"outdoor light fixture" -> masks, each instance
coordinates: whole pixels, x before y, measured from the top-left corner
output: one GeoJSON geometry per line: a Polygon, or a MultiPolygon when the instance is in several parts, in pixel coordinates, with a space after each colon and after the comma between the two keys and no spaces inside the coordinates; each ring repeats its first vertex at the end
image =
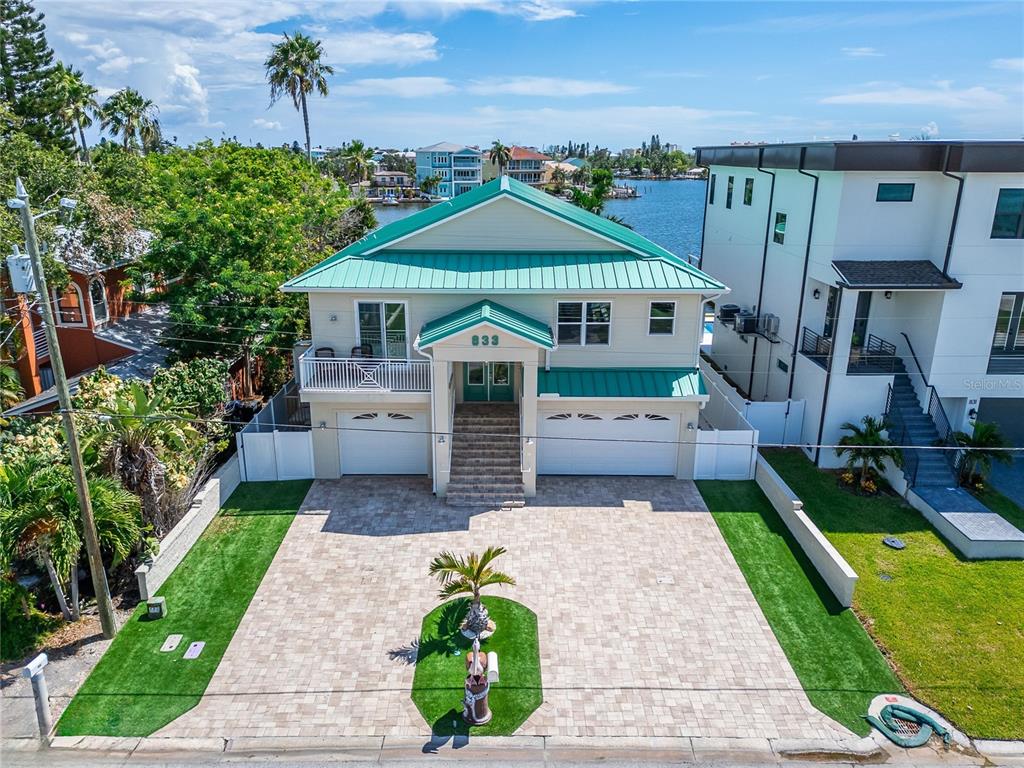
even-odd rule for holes
{"type": "Polygon", "coordinates": [[[693,423],[691,422],[690,421],[687,425],[687,430],[690,431],[694,431],[695,427],[693,423]]]}
{"type": "Polygon", "coordinates": [[[885,291],[884,294],[885,299],[890,300],[892,299],[892,295],[893,295],[892,291],[885,291]]]}
{"type": "Polygon", "coordinates": [[[526,441],[526,445],[533,445],[533,439],[532,437],[528,437],[526,441]]]}
{"type": "Polygon", "coordinates": [[[821,295],[821,293],[820,289],[816,288],[815,287],[812,294],[814,299],[816,300],[820,299],[821,295]]]}
{"type": "Polygon", "coordinates": [[[325,421],[320,421],[318,426],[320,430],[326,430],[327,426],[325,421]]]}
{"type": "Polygon", "coordinates": [[[332,312],[329,316],[329,321],[332,322],[337,322],[338,316],[337,318],[337,314],[333,313],[332,312]]]}
{"type": "Polygon", "coordinates": [[[445,441],[445,436],[441,434],[438,438],[438,442],[439,444],[443,444],[447,441],[445,441]]]}

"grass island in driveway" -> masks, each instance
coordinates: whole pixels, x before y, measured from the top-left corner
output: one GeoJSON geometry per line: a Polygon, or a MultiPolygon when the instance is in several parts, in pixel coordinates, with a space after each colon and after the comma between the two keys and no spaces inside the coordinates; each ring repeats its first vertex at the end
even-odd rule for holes
{"type": "Polygon", "coordinates": [[[962,560],[919,513],[896,496],[858,497],[839,487],[834,474],[817,470],[800,451],[764,451],[771,465],[804,502],[804,510],[860,576],[854,595],[854,608],[874,638],[884,648],[912,695],[941,712],[972,737],[998,739],[1024,739],[1024,563],[1015,560],[962,560]],[[887,535],[899,536],[908,546],[899,552],[881,543],[887,535]]]}
{"type": "Polygon", "coordinates": [[[57,735],[148,736],[198,704],[310,486],[310,481],[288,481],[240,485],[159,591],[167,600],[167,618],[151,621],[146,618],[145,604],[140,605],[121,629],[117,637],[69,705],[58,723],[57,735]],[[198,659],[185,661],[183,654],[193,640],[207,643],[198,659]],[[170,634],[182,634],[182,639],[175,651],[164,653],[159,648],[170,634]]]}

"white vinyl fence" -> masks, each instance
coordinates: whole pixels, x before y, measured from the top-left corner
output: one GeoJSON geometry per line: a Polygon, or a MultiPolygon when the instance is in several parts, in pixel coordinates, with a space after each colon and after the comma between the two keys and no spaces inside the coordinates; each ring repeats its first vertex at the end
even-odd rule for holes
{"type": "Polygon", "coordinates": [[[752,428],[758,430],[760,443],[764,445],[786,445],[799,446],[805,408],[805,400],[766,401],[756,402],[747,400],[720,374],[703,359],[700,360],[700,371],[707,385],[712,398],[704,412],[708,422],[717,427],[729,424],[732,410],[738,412],[752,428]]]}
{"type": "Polygon", "coordinates": [[[301,479],[311,479],[314,475],[312,436],[307,407],[299,401],[297,385],[293,381],[283,387],[236,437],[243,482],[301,479]]]}
{"type": "Polygon", "coordinates": [[[703,418],[711,427],[698,429],[695,464],[695,479],[748,480],[754,478],[758,443],[758,430],[750,424],[730,395],[736,394],[715,373],[716,378],[704,375],[710,398],[702,414],[703,418]]]}

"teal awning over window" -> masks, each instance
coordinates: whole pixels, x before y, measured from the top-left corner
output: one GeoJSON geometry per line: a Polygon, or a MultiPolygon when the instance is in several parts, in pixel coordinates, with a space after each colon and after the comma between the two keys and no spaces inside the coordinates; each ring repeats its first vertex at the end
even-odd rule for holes
{"type": "Polygon", "coordinates": [[[483,323],[489,324],[547,349],[552,349],[555,345],[552,332],[549,326],[514,310],[510,309],[490,300],[484,300],[470,305],[428,323],[423,326],[416,344],[417,348],[427,348],[447,338],[471,329],[483,323]]]}
{"type": "Polygon", "coordinates": [[[538,396],[557,395],[561,397],[586,398],[685,398],[708,395],[698,368],[577,368],[561,367],[538,371],[538,396]]]}

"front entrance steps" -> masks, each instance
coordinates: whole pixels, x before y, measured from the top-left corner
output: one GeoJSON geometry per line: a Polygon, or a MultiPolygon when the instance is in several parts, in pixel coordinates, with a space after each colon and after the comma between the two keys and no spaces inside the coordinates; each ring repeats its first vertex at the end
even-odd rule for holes
{"type": "Polygon", "coordinates": [[[516,404],[493,403],[460,403],[455,408],[452,440],[450,476],[446,497],[447,504],[454,506],[524,506],[525,500],[521,469],[519,408],[516,404]]]}

